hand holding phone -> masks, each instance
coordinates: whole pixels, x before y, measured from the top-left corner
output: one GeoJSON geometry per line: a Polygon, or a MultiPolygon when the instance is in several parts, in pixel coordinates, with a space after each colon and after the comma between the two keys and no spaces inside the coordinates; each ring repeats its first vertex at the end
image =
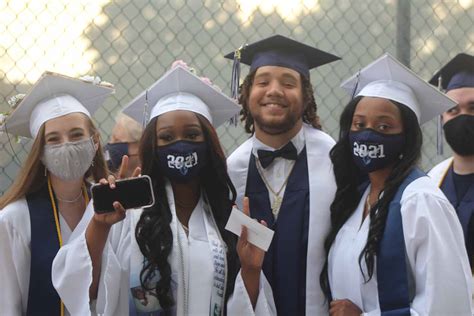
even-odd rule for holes
{"type": "Polygon", "coordinates": [[[152,206],[155,201],[151,180],[149,176],[144,175],[139,177],[117,180],[115,183],[115,188],[110,188],[109,184],[96,184],[92,186],[91,190],[93,201],[94,211],[99,214],[107,213],[115,211],[113,204],[116,201],[120,202],[124,209],[128,209],[148,207],[152,206]]]}

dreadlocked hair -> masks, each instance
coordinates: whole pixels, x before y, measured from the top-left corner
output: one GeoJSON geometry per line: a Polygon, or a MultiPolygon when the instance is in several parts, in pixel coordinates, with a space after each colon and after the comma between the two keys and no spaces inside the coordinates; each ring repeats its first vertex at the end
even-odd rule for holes
{"type": "MultiPolygon", "coordinates": [[[[321,129],[319,117],[317,114],[317,105],[314,96],[314,92],[309,78],[300,75],[302,85],[303,101],[304,108],[303,117],[303,122],[309,124],[317,129],[321,129]]],[[[240,87],[239,102],[242,106],[241,115],[241,121],[244,122],[244,126],[247,133],[254,133],[254,121],[250,113],[248,102],[256,71],[256,70],[247,75],[240,87]]]]}
{"type": "MultiPolygon", "coordinates": [[[[329,251],[339,231],[356,209],[363,193],[359,191],[359,187],[368,176],[361,173],[355,164],[352,157],[352,148],[349,142],[349,134],[355,109],[362,97],[359,96],[349,102],[341,114],[339,140],[330,152],[330,156],[333,166],[337,188],[334,200],[330,206],[331,220],[331,229],[325,241],[326,261],[320,276],[320,283],[326,298],[330,300],[330,287],[328,277],[328,257],[329,251]]],[[[422,133],[416,117],[412,110],[400,103],[390,100],[400,110],[403,127],[403,132],[405,136],[405,144],[401,153],[403,158],[396,161],[386,181],[380,198],[376,204],[369,209],[370,222],[367,242],[359,256],[359,267],[364,277],[364,282],[369,282],[373,276],[376,256],[379,248],[379,243],[383,235],[390,204],[401,184],[416,165],[421,155],[422,133]],[[367,275],[362,268],[362,260],[364,260],[367,267],[367,275]]]]}
{"type": "MultiPolygon", "coordinates": [[[[159,170],[155,155],[157,149],[156,124],[157,118],[153,118],[145,129],[140,144],[139,154],[142,165],[142,173],[151,176],[155,198],[155,205],[144,210],[137,224],[135,235],[139,248],[146,259],[140,273],[141,286],[147,290],[156,290],[156,296],[163,309],[168,309],[175,304],[171,291],[171,267],[168,260],[173,244],[173,234],[170,226],[172,217],[166,193],[165,185],[166,181],[164,176],[159,170]],[[156,283],[151,282],[157,271],[159,271],[160,277],[156,283]]],[[[216,131],[202,115],[196,114],[201,125],[207,146],[209,161],[199,175],[201,187],[206,194],[214,218],[218,229],[226,245],[227,268],[226,301],[232,293],[239,267],[236,249],[237,240],[235,236],[224,228],[230,214],[236,195],[236,191],[227,173],[225,155],[220,145],[216,131]]]]}

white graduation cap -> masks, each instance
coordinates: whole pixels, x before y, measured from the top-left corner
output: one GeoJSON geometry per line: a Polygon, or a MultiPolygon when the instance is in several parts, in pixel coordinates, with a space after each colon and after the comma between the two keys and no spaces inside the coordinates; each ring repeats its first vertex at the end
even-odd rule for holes
{"type": "Polygon", "coordinates": [[[379,97],[392,100],[403,104],[410,108],[417,116],[420,125],[443,113],[457,104],[457,102],[453,100],[422,79],[412,71],[406,67],[388,53],[382,56],[362,69],[357,73],[342,83],[341,87],[350,93],[355,97],[358,96],[379,97]]]}
{"type": "Polygon", "coordinates": [[[216,128],[235,115],[241,110],[240,106],[233,100],[214,87],[205,82],[182,66],[178,65],[166,73],[149,88],[134,99],[124,108],[123,113],[128,115],[138,122],[143,122],[147,123],[153,118],[170,111],[179,110],[186,110],[203,115],[212,125],[216,128]],[[147,108],[148,103],[151,107],[151,112],[149,120],[147,117],[147,108]]]}
{"type": "Polygon", "coordinates": [[[65,115],[76,112],[83,113],[90,117],[102,104],[107,97],[115,91],[111,84],[104,85],[96,84],[86,80],[74,78],[51,72],[44,72],[39,79],[17,106],[15,110],[6,118],[3,130],[13,135],[21,136],[31,138],[35,138],[40,128],[46,121],[65,115]]]}

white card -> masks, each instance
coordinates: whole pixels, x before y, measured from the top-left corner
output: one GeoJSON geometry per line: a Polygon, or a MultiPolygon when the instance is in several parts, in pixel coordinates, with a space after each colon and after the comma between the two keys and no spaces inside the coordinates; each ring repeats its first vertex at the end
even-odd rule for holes
{"type": "Polygon", "coordinates": [[[274,235],[274,231],[259,223],[245,214],[234,206],[228,221],[225,227],[225,229],[232,232],[240,237],[242,226],[247,227],[248,231],[248,241],[254,245],[265,251],[267,251],[270,244],[274,235]]]}

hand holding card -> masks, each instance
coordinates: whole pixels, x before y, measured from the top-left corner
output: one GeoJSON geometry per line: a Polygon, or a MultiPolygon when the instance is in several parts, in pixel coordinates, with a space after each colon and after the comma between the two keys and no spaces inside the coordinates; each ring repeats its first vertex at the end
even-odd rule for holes
{"type": "Polygon", "coordinates": [[[227,230],[232,232],[240,237],[243,226],[247,228],[247,238],[248,242],[258,247],[264,251],[267,251],[273,237],[274,231],[259,223],[255,220],[251,218],[243,212],[239,210],[234,206],[228,221],[225,228],[227,230]]]}

